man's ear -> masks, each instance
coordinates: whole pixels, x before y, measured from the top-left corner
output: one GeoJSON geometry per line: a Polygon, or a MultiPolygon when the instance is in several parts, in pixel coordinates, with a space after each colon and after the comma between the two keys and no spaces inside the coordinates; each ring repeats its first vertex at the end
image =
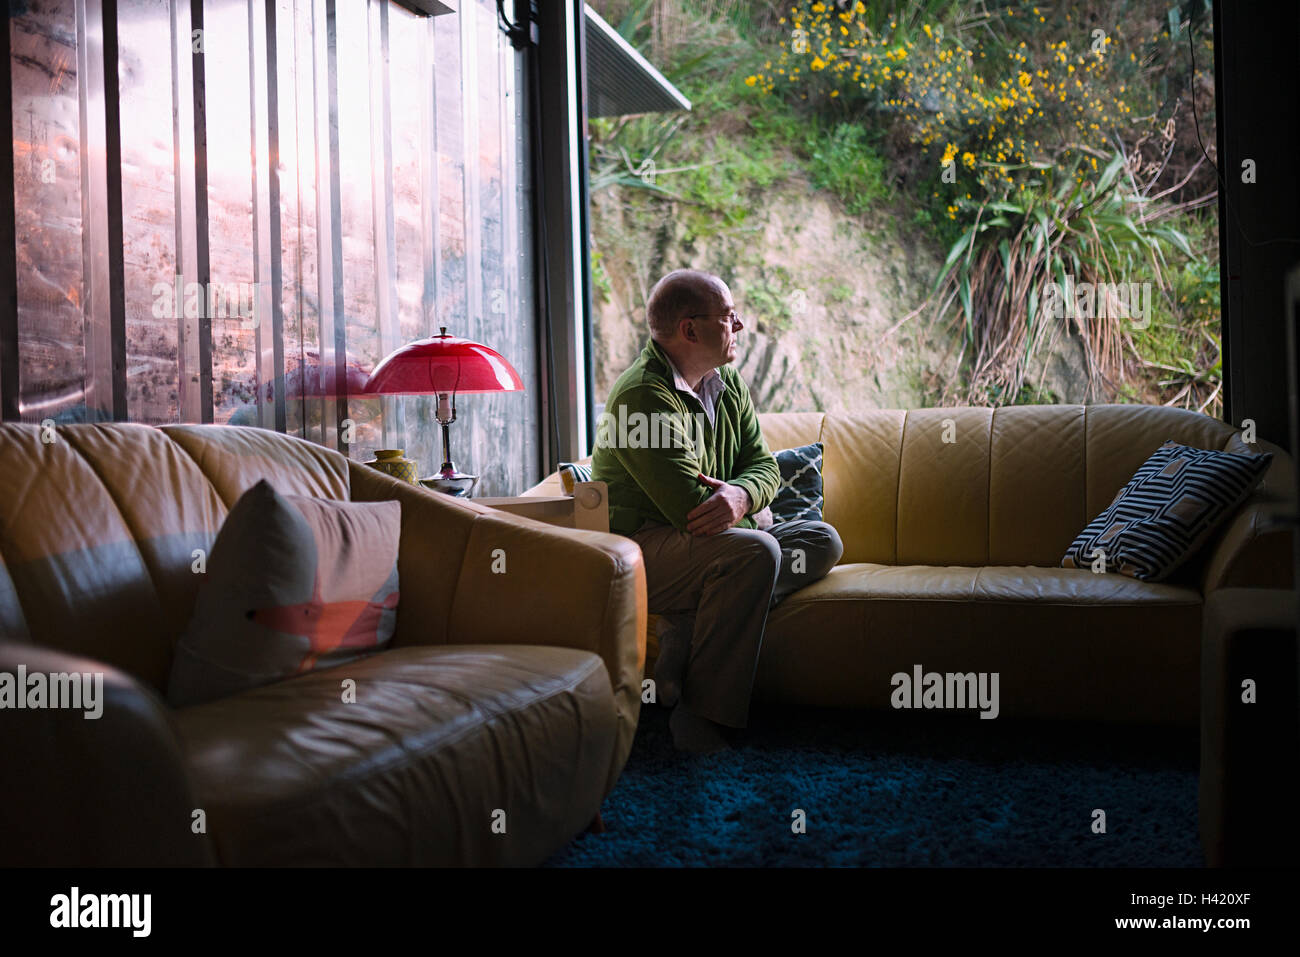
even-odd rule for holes
{"type": "Polygon", "coordinates": [[[684,319],[685,327],[678,327],[687,341],[696,342],[697,338],[692,319],[684,319]]]}

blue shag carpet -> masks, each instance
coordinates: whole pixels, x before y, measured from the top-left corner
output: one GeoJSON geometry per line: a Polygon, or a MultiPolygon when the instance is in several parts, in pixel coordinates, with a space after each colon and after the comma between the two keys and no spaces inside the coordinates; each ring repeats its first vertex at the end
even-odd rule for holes
{"type": "Polygon", "coordinates": [[[733,751],[696,758],[673,749],[665,708],[645,705],[627,767],[601,809],[607,832],[582,834],[546,862],[547,866],[716,866],[1201,867],[1204,862],[1197,831],[1198,736],[1196,731],[977,718],[975,714],[879,713],[755,705],[748,729],[733,734],[733,751]],[[806,811],[806,833],[794,834],[791,825],[794,809],[806,811]],[[1106,834],[1091,831],[1095,807],[1106,812],[1106,834]]]}

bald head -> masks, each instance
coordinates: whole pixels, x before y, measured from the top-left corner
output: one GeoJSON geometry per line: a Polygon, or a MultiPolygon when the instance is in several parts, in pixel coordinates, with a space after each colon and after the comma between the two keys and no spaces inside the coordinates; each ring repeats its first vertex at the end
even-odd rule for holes
{"type": "Polygon", "coordinates": [[[651,290],[647,305],[648,319],[652,338],[660,342],[671,340],[676,334],[678,323],[685,316],[704,315],[717,311],[719,304],[726,299],[725,288],[719,278],[699,270],[682,269],[671,272],[659,280],[651,290]]]}

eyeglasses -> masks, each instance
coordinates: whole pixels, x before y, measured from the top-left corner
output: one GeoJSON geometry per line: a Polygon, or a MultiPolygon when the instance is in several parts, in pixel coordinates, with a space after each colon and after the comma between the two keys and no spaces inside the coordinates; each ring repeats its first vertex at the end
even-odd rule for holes
{"type": "Polygon", "coordinates": [[[742,317],[734,310],[724,314],[701,314],[684,316],[685,319],[706,318],[728,318],[733,326],[742,321],[742,317]]]}

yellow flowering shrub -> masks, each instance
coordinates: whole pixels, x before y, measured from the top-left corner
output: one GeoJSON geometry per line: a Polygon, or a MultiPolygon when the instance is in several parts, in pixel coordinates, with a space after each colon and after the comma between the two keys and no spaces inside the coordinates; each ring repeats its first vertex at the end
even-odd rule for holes
{"type": "Polygon", "coordinates": [[[857,103],[903,126],[910,140],[927,151],[940,168],[953,164],[966,174],[974,174],[987,196],[1002,197],[1025,188],[1028,181],[1050,166],[1068,169],[1082,185],[1096,177],[1096,157],[1107,158],[1114,150],[1114,137],[1132,129],[1138,121],[1127,81],[1139,67],[1135,46],[1147,37],[1127,41],[1120,23],[1107,32],[1070,22],[1068,11],[1060,24],[1046,25],[1046,15],[1031,3],[1004,7],[1000,12],[1009,24],[1019,17],[1024,26],[1017,34],[1031,39],[989,44],[963,34],[948,37],[940,23],[922,23],[918,31],[893,19],[873,30],[863,2],[844,10],[820,2],[792,6],[781,21],[790,34],[768,67],[745,80],[763,93],[783,92],[807,99],[825,98],[857,103]]]}

